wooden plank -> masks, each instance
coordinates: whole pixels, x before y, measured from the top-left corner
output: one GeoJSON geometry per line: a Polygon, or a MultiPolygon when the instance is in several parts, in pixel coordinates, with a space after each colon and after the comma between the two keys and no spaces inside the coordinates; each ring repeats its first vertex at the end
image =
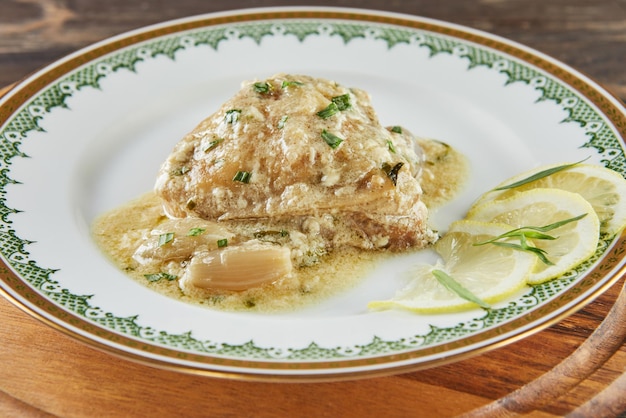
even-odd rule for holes
{"type": "MultiPolygon", "coordinates": [[[[534,416],[590,416],[594,415],[617,416],[626,412],[626,348],[619,339],[620,326],[613,327],[614,333],[594,333],[615,305],[624,279],[580,312],[539,333],[509,345],[454,364],[401,375],[344,382],[300,384],[251,382],[218,379],[157,369],[121,359],[93,349],[36,320],[0,297],[0,416],[40,417],[49,414],[66,417],[231,416],[250,414],[261,417],[286,416],[328,417],[403,416],[448,417],[475,410],[507,416],[523,410],[534,416]]],[[[626,73],[623,68],[626,45],[626,5],[625,1],[545,0],[510,1],[502,0],[470,0],[387,2],[378,0],[344,1],[327,0],[315,4],[350,6],[408,13],[450,21],[495,33],[539,49],[595,78],[621,98],[626,100],[626,73]]],[[[3,2],[0,23],[0,86],[13,83],[40,67],[72,51],[112,35],[152,23],[200,13],[263,5],[281,5],[286,2],[242,0],[206,2],[195,0],[129,2],[125,0],[95,2],[88,0],[24,0],[3,2]]],[[[296,0],[289,5],[307,5],[311,2],[296,0]]]]}

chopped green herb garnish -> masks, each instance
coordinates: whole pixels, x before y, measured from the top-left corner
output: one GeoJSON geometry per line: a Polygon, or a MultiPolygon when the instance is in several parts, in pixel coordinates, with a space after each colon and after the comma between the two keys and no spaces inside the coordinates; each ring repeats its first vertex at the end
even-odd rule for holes
{"type": "Polygon", "coordinates": [[[290,86],[299,86],[304,85],[304,83],[297,81],[283,81],[281,86],[282,88],[286,88],[290,86]]]}
{"type": "Polygon", "coordinates": [[[388,140],[386,141],[389,151],[393,153],[396,153],[396,150],[394,145],[392,141],[390,140],[388,140]]]}
{"type": "Polygon", "coordinates": [[[174,239],[174,233],[172,232],[167,232],[169,233],[160,234],[159,237],[158,245],[159,247],[164,245],[170,242],[174,239]]]}
{"type": "Polygon", "coordinates": [[[272,89],[272,85],[267,82],[258,82],[253,84],[253,88],[255,92],[264,94],[269,93],[272,89]]]}
{"type": "Polygon", "coordinates": [[[208,298],[208,300],[209,302],[214,305],[222,303],[224,301],[225,297],[224,295],[213,295],[208,298]]]}
{"type": "Polygon", "coordinates": [[[326,119],[334,115],[339,112],[339,110],[337,104],[333,102],[331,102],[326,108],[322,110],[317,112],[317,116],[321,117],[322,119],[326,119]]]}
{"type": "Polygon", "coordinates": [[[241,110],[239,109],[231,109],[226,112],[225,117],[225,121],[230,124],[234,124],[238,121],[241,114],[241,110]]]}
{"type": "Polygon", "coordinates": [[[222,142],[224,141],[224,138],[218,138],[216,139],[211,141],[207,146],[204,151],[207,152],[214,148],[222,142]]]}
{"type": "Polygon", "coordinates": [[[176,169],[171,172],[172,175],[175,176],[180,176],[185,174],[190,171],[190,168],[186,167],[187,166],[183,166],[181,167],[176,169]]]}
{"type": "Polygon", "coordinates": [[[160,280],[163,279],[170,281],[177,279],[177,276],[175,275],[170,274],[162,272],[158,272],[160,273],[144,274],[144,277],[150,282],[155,282],[160,280]]]}
{"type": "Polygon", "coordinates": [[[402,162],[397,163],[393,166],[392,166],[388,163],[384,162],[382,166],[382,170],[385,172],[388,177],[392,182],[394,186],[397,184],[397,178],[399,170],[403,167],[404,163],[402,162]]]}
{"type": "Polygon", "coordinates": [[[335,103],[339,111],[343,111],[348,109],[351,108],[350,95],[348,94],[343,94],[345,95],[336,96],[331,99],[332,103],[335,103]]]}
{"type": "Polygon", "coordinates": [[[437,280],[441,284],[453,293],[465,300],[472,302],[478,305],[482,308],[486,309],[490,309],[492,307],[490,305],[475,295],[469,290],[463,286],[449,275],[441,270],[435,269],[431,272],[437,280]]]}
{"type": "Polygon", "coordinates": [[[338,147],[344,140],[341,138],[333,134],[328,132],[324,129],[321,134],[321,136],[324,140],[330,147],[334,149],[338,147]]]}
{"type": "Polygon", "coordinates": [[[268,230],[258,231],[254,232],[253,236],[258,239],[262,238],[271,237],[288,237],[290,233],[286,230],[282,229],[280,230],[268,230]]]}
{"type": "Polygon", "coordinates": [[[225,239],[221,239],[217,240],[217,244],[218,248],[228,247],[228,240],[224,238],[225,239]]]}
{"type": "Polygon", "coordinates": [[[394,126],[391,128],[391,132],[400,134],[404,131],[402,131],[402,127],[400,126],[394,126]]]}
{"type": "Polygon", "coordinates": [[[283,116],[282,116],[277,125],[278,129],[283,129],[285,124],[288,119],[288,117],[289,116],[285,115],[283,116]]]}
{"type": "Polygon", "coordinates": [[[521,180],[508,185],[502,186],[493,190],[497,191],[504,190],[515,188],[520,186],[534,181],[548,176],[561,171],[568,169],[585,161],[590,157],[584,159],[577,162],[558,166],[541,171],[521,180]]]}
{"type": "Polygon", "coordinates": [[[343,94],[345,95],[336,96],[331,99],[331,103],[324,109],[316,113],[318,116],[324,119],[326,119],[334,115],[339,112],[351,108],[350,98],[349,94],[343,94]]]}
{"type": "Polygon", "coordinates": [[[205,232],[206,230],[206,228],[196,227],[194,228],[192,228],[188,231],[187,236],[198,236],[205,232]]]}
{"type": "Polygon", "coordinates": [[[516,249],[516,250],[530,252],[534,254],[546,265],[554,265],[547,257],[546,251],[540,248],[529,245],[527,239],[544,240],[554,240],[558,238],[545,233],[569,223],[577,221],[587,216],[587,213],[580,215],[540,227],[532,226],[526,226],[510,230],[505,233],[491,239],[473,244],[474,246],[478,246],[488,244],[493,244],[498,246],[516,249]],[[520,244],[500,241],[507,238],[518,238],[520,244]]]}
{"type": "Polygon", "coordinates": [[[246,171],[238,171],[235,175],[232,180],[235,181],[245,183],[249,183],[251,177],[251,173],[246,171]]]}

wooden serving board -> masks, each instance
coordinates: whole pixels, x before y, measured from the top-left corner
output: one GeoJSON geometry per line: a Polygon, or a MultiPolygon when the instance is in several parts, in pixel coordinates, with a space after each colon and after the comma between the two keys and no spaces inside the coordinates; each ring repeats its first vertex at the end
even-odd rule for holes
{"type": "MultiPolygon", "coordinates": [[[[626,296],[623,278],[577,313],[536,334],[469,359],[431,369],[392,376],[340,382],[316,383],[276,383],[221,379],[158,369],[100,352],[29,315],[0,296],[0,417],[246,417],[448,417],[452,416],[615,417],[626,418],[626,296]]],[[[626,96],[626,83],[624,77],[624,35],[626,20],[626,3],[622,0],[573,0],[481,1],[465,0],[388,2],[379,0],[265,1],[232,0],[224,1],[179,0],[175,2],[111,0],[103,3],[89,0],[0,0],[0,85],[11,83],[37,68],[83,46],[132,28],[188,15],[244,7],[291,5],[316,5],[359,7],[408,13],[451,21],[502,35],[541,50],[598,79],[623,100],[626,96]]]]}

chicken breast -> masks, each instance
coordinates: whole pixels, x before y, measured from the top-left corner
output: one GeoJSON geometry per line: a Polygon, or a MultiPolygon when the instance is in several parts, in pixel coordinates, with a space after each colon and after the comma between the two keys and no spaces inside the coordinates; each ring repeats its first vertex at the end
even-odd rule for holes
{"type": "Polygon", "coordinates": [[[274,224],[284,222],[305,233],[325,237],[329,246],[348,245],[363,248],[421,248],[435,241],[438,236],[427,225],[428,210],[421,200],[420,178],[422,155],[418,144],[404,128],[387,129],[380,124],[367,93],[360,89],[348,88],[328,80],[301,75],[278,74],[265,80],[244,82],[241,90],[179,141],[160,169],[154,189],[162,201],[165,212],[171,218],[195,217],[218,222],[266,220],[274,224]]]}

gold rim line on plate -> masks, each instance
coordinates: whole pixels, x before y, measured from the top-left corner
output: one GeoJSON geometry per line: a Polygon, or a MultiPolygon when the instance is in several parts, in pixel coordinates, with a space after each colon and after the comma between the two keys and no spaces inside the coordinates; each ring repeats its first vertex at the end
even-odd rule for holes
{"type": "MultiPolygon", "coordinates": [[[[612,286],[626,270],[624,265],[604,283],[575,305],[533,328],[467,352],[414,364],[396,364],[455,349],[467,347],[515,330],[558,310],[581,293],[589,291],[609,272],[621,264],[620,256],[605,254],[600,264],[586,273],[584,279],[537,310],[528,313],[506,324],[448,343],[428,348],[368,358],[338,360],[287,362],[236,359],[184,352],[151,344],[122,335],[96,325],[55,305],[22,281],[5,262],[0,276],[10,288],[28,302],[22,302],[0,288],[1,293],[21,309],[59,330],[95,348],[131,360],[158,367],[194,373],[235,378],[266,380],[335,380],[396,373],[436,366],[470,357],[513,342],[546,328],[578,310],[612,286]],[[92,335],[126,348],[177,360],[184,360],[209,366],[242,369],[226,371],[171,363],[167,360],[150,358],[93,340],[92,335]],[[65,324],[87,332],[87,336],[66,327],[28,307],[29,303],[65,324]],[[337,371],[317,374],[266,374],[259,371],[295,371],[310,372],[328,370],[337,371]],[[341,372],[341,369],[387,365],[387,368],[341,372]]],[[[38,92],[63,75],[99,57],[134,44],[170,34],[217,25],[250,21],[286,19],[336,19],[388,24],[428,31],[465,40],[500,51],[546,71],[577,91],[600,109],[623,138],[626,132],[626,118],[621,110],[594,87],[563,67],[507,42],[454,27],[446,27],[445,22],[437,23],[399,15],[378,15],[355,11],[286,10],[282,11],[265,11],[257,10],[252,13],[216,16],[206,15],[136,31],[96,45],[44,71],[17,90],[0,110],[0,124],[4,124],[12,114],[38,92]]],[[[614,251],[624,249],[626,237],[623,233],[612,247],[614,251]]],[[[0,93],[9,93],[10,88],[5,88],[0,93]]]]}
{"type": "MultiPolygon", "coordinates": [[[[0,262],[0,278],[7,283],[14,280],[13,290],[26,290],[22,295],[32,304],[65,324],[79,329],[89,335],[84,335],[67,327],[36,311],[0,287],[0,294],[21,310],[51,327],[97,350],[148,366],[191,374],[225,378],[236,380],[269,381],[313,382],[351,380],[368,377],[377,377],[410,372],[447,364],[470,358],[507,345],[534,334],[559,322],[577,311],[610,288],[626,273],[626,265],[617,271],[612,278],[588,296],[584,303],[573,306],[548,320],[530,329],[472,350],[424,362],[390,366],[384,368],[357,370],[345,372],[341,369],[386,365],[447,351],[452,348],[464,347],[470,345],[469,340],[484,341],[484,335],[491,332],[478,333],[464,339],[426,349],[369,358],[307,362],[273,362],[254,360],[245,360],[182,352],[131,338],[98,326],[55,305],[23,283],[20,278],[7,268],[4,262],[0,262]],[[196,362],[197,366],[179,364],[159,358],[151,358],[94,340],[93,336],[127,348],[167,358],[196,362]],[[230,370],[204,368],[199,365],[234,368],[230,370]],[[292,371],[294,374],[270,374],[276,372],[292,371]],[[315,374],[311,372],[333,370],[334,371],[315,374]]],[[[512,320],[511,330],[515,330],[519,322],[532,322],[528,315],[512,320]]],[[[542,309],[534,312],[539,320],[552,309],[542,309]]],[[[501,327],[491,331],[496,336],[505,332],[501,327]]],[[[623,233],[620,238],[620,244],[624,244],[626,237],[623,233]]],[[[561,307],[552,301],[547,305],[554,305],[555,310],[561,307]]]]}
{"type": "MultiPolygon", "coordinates": [[[[12,112],[27,101],[36,92],[54,80],[74,69],[104,55],[123,48],[158,37],[195,29],[232,23],[239,23],[249,21],[291,19],[310,19],[349,20],[393,25],[423,30],[472,42],[510,55],[545,71],[562,81],[583,95],[588,100],[596,105],[611,122],[622,138],[626,138],[626,122],[623,111],[592,86],[567,69],[539,56],[535,50],[525,51],[523,45],[517,45],[513,42],[476,30],[463,30],[461,26],[454,25],[446,26],[446,22],[436,22],[429,19],[422,20],[418,17],[369,13],[363,11],[337,8],[333,11],[313,10],[274,10],[264,11],[260,9],[220,16],[202,15],[179,21],[146,27],[96,44],[85,48],[84,52],[58,65],[52,67],[25,86],[20,86],[19,92],[0,111],[0,125],[4,124],[12,112]]],[[[620,99],[610,93],[608,94],[621,103],[620,99]]]]}

